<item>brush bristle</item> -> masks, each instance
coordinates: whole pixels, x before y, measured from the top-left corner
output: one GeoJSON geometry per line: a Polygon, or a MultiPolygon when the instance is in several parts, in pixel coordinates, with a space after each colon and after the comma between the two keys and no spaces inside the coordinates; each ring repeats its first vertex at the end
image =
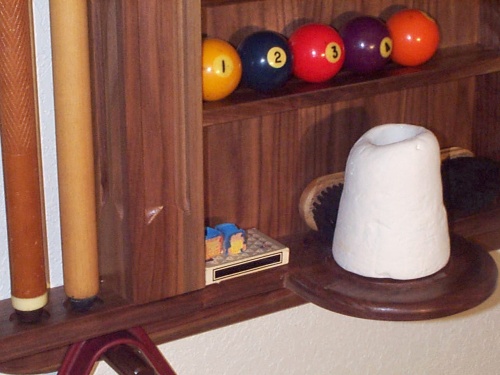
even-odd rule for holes
{"type": "Polygon", "coordinates": [[[494,203],[500,194],[500,164],[492,160],[484,158],[476,157],[471,158],[470,157],[443,160],[442,166],[443,196],[445,205],[449,212],[458,213],[461,215],[469,215],[479,211],[494,203]]]}
{"type": "Polygon", "coordinates": [[[339,184],[337,185],[329,186],[322,191],[317,197],[315,202],[313,204],[312,214],[319,232],[325,239],[325,240],[332,241],[336,223],[340,200],[343,188],[343,184],[339,184]]]}

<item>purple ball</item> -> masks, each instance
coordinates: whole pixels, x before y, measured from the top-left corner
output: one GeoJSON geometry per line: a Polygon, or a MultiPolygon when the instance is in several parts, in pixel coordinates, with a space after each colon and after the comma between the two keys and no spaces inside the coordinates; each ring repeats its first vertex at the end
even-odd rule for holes
{"type": "Polygon", "coordinates": [[[388,29],[385,24],[381,19],[370,16],[360,16],[351,20],[344,25],[340,31],[340,34],[344,42],[345,48],[345,57],[344,67],[349,70],[360,73],[370,73],[382,69],[389,60],[390,55],[392,51],[392,40],[388,29]]]}

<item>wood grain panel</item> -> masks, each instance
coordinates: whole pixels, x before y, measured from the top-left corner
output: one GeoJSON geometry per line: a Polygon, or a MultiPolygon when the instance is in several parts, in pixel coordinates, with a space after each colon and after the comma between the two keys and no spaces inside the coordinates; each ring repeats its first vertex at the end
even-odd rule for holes
{"type": "Polygon", "coordinates": [[[200,8],[196,1],[169,2],[159,1],[93,1],[92,31],[95,41],[93,58],[95,119],[98,137],[99,185],[101,203],[99,221],[101,232],[100,241],[103,278],[129,300],[140,303],[152,301],[203,287],[203,225],[201,108],[200,77],[198,73],[201,69],[200,47],[200,8]],[[181,28],[188,19],[191,27],[181,28]],[[192,52],[188,54],[176,53],[183,50],[192,52]]]}
{"type": "Polygon", "coordinates": [[[338,29],[354,15],[364,14],[381,17],[385,20],[396,11],[405,8],[417,8],[427,12],[437,19],[442,32],[441,47],[456,45],[474,44],[478,42],[479,19],[479,0],[461,2],[445,1],[419,0],[403,0],[396,3],[389,0],[358,0],[354,1],[312,0],[307,1],[295,0],[269,0],[265,1],[242,2],[225,5],[219,1],[205,1],[204,4],[219,3],[219,6],[207,6],[204,10],[204,19],[203,30],[207,35],[222,38],[236,45],[251,32],[262,29],[268,29],[280,32],[288,36],[299,26],[309,22],[320,22],[332,25],[338,29]]]}
{"type": "Polygon", "coordinates": [[[475,95],[475,99],[474,136],[474,147],[479,155],[500,160],[500,72],[495,74],[485,75],[476,77],[477,83],[475,95]]]}
{"type": "MultiPolygon", "coordinates": [[[[125,151],[126,137],[121,125],[126,123],[125,109],[125,90],[123,41],[121,40],[122,10],[120,2],[115,0],[107,2],[95,1],[90,2],[91,48],[92,52],[91,59],[93,94],[94,121],[96,142],[99,243],[99,259],[101,275],[108,287],[126,298],[130,298],[130,289],[126,284],[126,280],[131,280],[132,276],[130,249],[130,244],[125,234],[129,225],[129,216],[124,203],[129,197],[126,183],[127,173],[127,161],[125,151]]],[[[128,121],[133,121],[129,116],[128,121]]]]}
{"type": "Polygon", "coordinates": [[[367,98],[302,109],[230,123],[205,128],[205,157],[206,215],[209,223],[216,224],[226,221],[233,221],[244,227],[255,226],[275,237],[305,230],[298,213],[297,206],[301,192],[310,181],[319,176],[344,170],[346,159],[351,147],[362,134],[371,127],[386,123],[410,123],[427,127],[435,133],[443,147],[456,146],[471,148],[473,144],[472,126],[475,82],[473,78],[383,94],[367,98]]]}
{"type": "Polygon", "coordinates": [[[486,47],[499,49],[500,45],[500,3],[496,0],[481,0],[479,9],[480,13],[479,30],[479,42],[486,47]]]}

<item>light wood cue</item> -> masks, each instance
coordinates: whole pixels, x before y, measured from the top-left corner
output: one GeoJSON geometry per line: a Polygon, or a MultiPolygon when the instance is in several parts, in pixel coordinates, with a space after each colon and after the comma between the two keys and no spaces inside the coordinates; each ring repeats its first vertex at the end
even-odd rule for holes
{"type": "Polygon", "coordinates": [[[39,312],[47,302],[47,283],[45,261],[45,243],[44,222],[39,153],[39,142],[36,94],[34,49],[32,39],[31,4],[28,0],[9,0],[0,2],[0,111],[1,135],[7,221],[12,304],[17,312],[39,312]]]}
{"type": "Polygon", "coordinates": [[[50,11],[55,107],[56,133],[57,151],[63,261],[64,285],[67,296],[73,300],[86,300],[97,295],[99,288],[97,241],[95,183],[93,149],[89,52],[87,5],[87,0],[50,0],[50,11]]]}

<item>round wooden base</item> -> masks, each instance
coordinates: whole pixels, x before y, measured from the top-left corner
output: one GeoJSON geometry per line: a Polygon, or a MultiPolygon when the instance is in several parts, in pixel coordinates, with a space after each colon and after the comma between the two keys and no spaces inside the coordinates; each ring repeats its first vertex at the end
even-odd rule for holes
{"type": "MultiPolygon", "coordinates": [[[[467,310],[478,305],[489,297],[495,289],[498,273],[496,265],[492,257],[481,248],[459,237],[453,237],[451,243],[451,255],[448,264],[438,272],[428,277],[407,281],[367,278],[346,271],[336,264],[327,245],[322,245],[328,248],[321,251],[324,256],[319,258],[319,262],[305,261],[302,268],[297,258],[288,276],[285,285],[301,297],[319,306],[338,313],[361,318],[380,320],[405,321],[439,318],[467,310]]],[[[307,257],[307,253],[303,252],[299,257],[307,257]]]]}

